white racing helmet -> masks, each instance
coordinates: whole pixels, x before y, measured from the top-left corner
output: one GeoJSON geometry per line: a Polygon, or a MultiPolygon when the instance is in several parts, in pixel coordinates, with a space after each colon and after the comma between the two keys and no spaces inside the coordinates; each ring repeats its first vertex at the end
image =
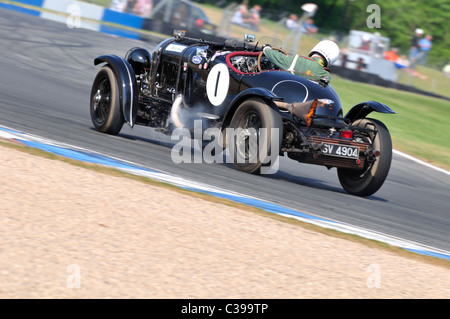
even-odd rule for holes
{"type": "Polygon", "coordinates": [[[309,56],[310,57],[315,54],[320,54],[325,59],[326,63],[325,67],[327,67],[334,63],[337,59],[339,55],[340,51],[339,48],[336,43],[330,40],[322,40],[310,51],[309,56]]]}

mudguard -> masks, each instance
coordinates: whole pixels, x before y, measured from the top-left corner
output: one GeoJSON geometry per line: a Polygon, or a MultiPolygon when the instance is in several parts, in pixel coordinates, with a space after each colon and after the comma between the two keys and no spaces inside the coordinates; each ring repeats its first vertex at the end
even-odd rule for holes
{"type": "MultiPolygon", "coordinates": [[[[284,100],[270,91],[264,88],[250,88],[240,93],[236,96],[234,98],[230,104],[223,118],[223,127],[230,123],[234,113],[241,103],[244,100],[250,97],[260,97],[266,100],[274,101],[275,100],[284,100]]],[[[278,112],[280,112],[278,107],[273,103],[268,103],[267,105],[272,108],[278,112]]]]}
{"type": "Polygon", "coordinates": [[[136,119],[138,102],[138,94],[139,94],[135,77],[135,72],[129,63],[124,59],[115,55],[103,55],[94,59],[94,65],[97,65],[101,63],[106,63],[110,65],[118,81],[120,105],[125,121],[133,128],[136,119]]]}
{"type": "Polygon", "coordinates": [[[362,119],[364,118],[369,114],[374,111],[377,112],[389,114],[397,114],[393,110],[386,105],[379,102],[373,101],[366,101],[368,102],[363,102],[353,106],[345,116],[345,118],[349,119],[352,123],[353,122],[358,119],[362,119]]]}

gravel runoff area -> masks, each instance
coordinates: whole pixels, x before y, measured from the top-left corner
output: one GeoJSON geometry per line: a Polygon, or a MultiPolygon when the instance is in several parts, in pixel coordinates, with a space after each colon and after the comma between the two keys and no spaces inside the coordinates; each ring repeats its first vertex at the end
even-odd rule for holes
{"type": "Polygon", "coordinates": [[[28,154],[8,147],[0,146],[0,298],[222,298],[285,298],[290,299],[327,298],[450,298],[450,268],[399,255],[386,250],[331,236],[302,227],[222,204],[196,198],[169,188],[151,185],[123,177],[104,174],[59,161],[28,154]]]}

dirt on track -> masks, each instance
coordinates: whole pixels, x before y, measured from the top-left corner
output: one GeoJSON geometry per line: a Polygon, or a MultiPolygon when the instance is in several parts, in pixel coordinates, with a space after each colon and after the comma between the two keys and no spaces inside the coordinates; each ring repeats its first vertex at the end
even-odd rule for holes
{"type": "Polygon", "coordinates": [[[0,146],[0,298],[281,298],[450,298],[450,269],[401,256],[391,252],[327,235],[222,204],[192,197],[164,187],[154,186],[126,178],[108,175],[0,146]]]}

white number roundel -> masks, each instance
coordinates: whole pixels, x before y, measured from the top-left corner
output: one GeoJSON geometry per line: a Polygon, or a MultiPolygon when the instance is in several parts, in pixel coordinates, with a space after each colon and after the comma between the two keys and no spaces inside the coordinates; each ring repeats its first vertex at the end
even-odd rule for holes
{"type": "Polygon", "coordinates": [[[217,106],[223,103],[228,93],[229,85],[229,73],[227,65],[223,63],[221,63],[214,66],[209,73],[206,84],[206,88],[207,96],[211,104],[217,106]]]}

